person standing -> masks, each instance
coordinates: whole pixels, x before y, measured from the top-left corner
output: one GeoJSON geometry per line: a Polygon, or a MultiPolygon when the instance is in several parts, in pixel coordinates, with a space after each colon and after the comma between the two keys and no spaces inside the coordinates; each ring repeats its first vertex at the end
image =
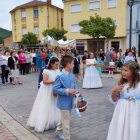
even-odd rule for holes
{"type": "Polygon", "coordinates": [[[11,78],[12,76],[12,84],[15,85],[15,78],[17,78],[19,86],[20,85],[22,84],[19,77],[18,63],[18,59],[19,58],[15,57],[15,54],[13,50],[10,54],[12,56],[8,58],[8,64],[10,75],[11,78]]]}
{"type": "Polygon", "coordinates": [[[105,57],[105,55],[103,51],[102,50],[101,48],[100,51],[100,55],[101,61],[104,61],[105,57]]]}
{"type": "Polygon", "coordinates": [[[9,51],[7,49],[4,53],[3,59],[4,57],[5,61],[4,60],[5,67],[5,78],[6,84],[8,84],[8,80],[9,70],[8,65],[9,51]]]}
{"type": "Polygon", "coordinates": [[[25,67],[26,59],[24,53],[23,55],[23,51],[22,49],[18,57],[18,58],[20,65],[20,73],[24,75],[25,75],[25,67]]]}
{"type": "Polygon", "coordinates": [[[2,70],[1,78],[2,80],[2,85],[5,85],[5,79],[4,81],[5,73],[5,64],[4,63],[5,59],[3,57],[3,52],[4,51],[0,50],[0,66],[2,70]]]}
{"type": "Polygon", "coordinates": [[[78,54],[75,54],[74,65],[74,74],[75,82],[78,82],[76,81],[81,82],[79,79],[79,74],[80,64],[80,60],[78,54]],[[77,81],[76,79],[77,77],[77,81]]]}
{"type": "Polygon", "coordinates": [[[111,51],[110,53],[108,48],[105,54],[106,58],[106,62],[110,62],[111,58],[111,51]]]}
{"type": "Polygon", "coordinates": [[[109,63],[109,72],[108,79],[110,78],[110,74],[112,79],[113,79],[113,73],[115,64],[113,58],[111,58],[111,61],[109,63]]]}
{"type": "Polygon", "coordinates": [[[49,63],[48,62],[48,67],[43,70],[43,80],[41,83],[40,89],[39,90],[35,101],[31,112],[27,123],[27,126],[31,126],[32,127],[38,132],[44,132],[44,130],[55,129],[59,121],[61,116],[60,114],[60,110],[56,107],[57,97],[54,97],[53,94],[53,84],[55,83],[55,79],[59,72],[57,69],[59,64],[59,62],[58,58],[54,57],[51,57],[49,63]]]}
{"type": "Polygon", "coordinates": [[[29,74],[30,69],[31,61],[30,55],[28,51],[25,51],[25,56],[26,60],[25,69],[26,74],[29,74]]]}
{"type": "Polygon", "coordinates": [[[135,62],[128,62],[123,65],[123,69],[122,74],[117,86],[112,90],[111,99],[114,103],[118,103],[117,104],[115,108],[113,116],[109,127],[107,139],[105,140],[140,140],[140,76],[139,72],[140,68],[139,64],[135,62]]]}
{"type": "Polygon", "coordinates": [[[134,56],[133,58],[132,53],[133,52],[129,51],[128,56],[125,57],[125,63],[131,61],[135,61],[134,56]]]}
{"type": "Polygon", "coordinates": [[[47,56],[46,51],[45,53],[45,49],[43,49],[43,51],[41,55],[43,63],[43,66],[45,69],[46,65],[45,60],[47,56]]]}
{"type": "Polygon", "coordinates": [[[95,68],[96,58],[95,60],[94,55],[91,51],[91,54],[90,52],[87,60],[86,58],[86,66],[87,66],[85,71],[85,75],[83,81],[83,88],[88,88],[86,89],[95,88],[101,88],[102,86],[102,82],[98,71],[96,67],[95,68]]]}
{"type": "Polygon", "coordinates": [[[118,60],[117,59],[117,54],[115,50],[114,50],[112,54],[111,53],[111,57],[113,60],[114,61],[118,60]]]}
{"type": "Polygon", "coordinates": [[[30,55],[31,61],[31,71],[32,73],[35,72],[36,66],[36,54],[32,48],[30,55]]]}
{"type": "Polygon", "coordinates": [[[125,56],[125,57],[128,56],[129,50],[130,49],[126,49],[125,56]]]}
{"type": "Polygon", "coordinates": [[[60,73],[56,78],[53,88],[53,92],[57,94],[57,106],[60,110],[61,114],[61,118],[57,126],[55,134],[59,136],[59,138],[66,140],[70,140],[70,117],[71,111],[73,107],[73,99],[76,95],[77,90],[76,90],[74,81],[74,77],[72,73],[70,72],[73,70],[74,62],[74,58],[73,58],[70,56],[64,56],[61,62],[64,69],[60,73]],[[63,134],[62,132],[63,130],[63,134]]]}
{"type": "Polygon", "coordinates": [[[52,56],[51,51],[49,48],[47,51],[47,58],[50,58],[52,56]]]}
{"type": "Polygon", "coordinates": [[[84,52],[84,56],[82,57],[83,69],[83,79],[84,77],[86,66],[86,60],[88,56],[88,53],[86,49],[84,52]]]}
{"type": "Polygon", "coordinates": [[[42,61],[40,51],[38,49],[36,56],[36,66],[38,70],[38,72],[39,74],[42,67],[42,61]]]}

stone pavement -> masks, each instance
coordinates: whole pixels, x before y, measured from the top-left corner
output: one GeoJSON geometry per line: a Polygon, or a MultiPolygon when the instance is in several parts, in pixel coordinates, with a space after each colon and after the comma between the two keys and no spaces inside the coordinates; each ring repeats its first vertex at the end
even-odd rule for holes
{"type": "MultiPolygon", "coordinates": [[[[107,74],[103,74],[104,77],[102,79],[103,84],[103,88],[97,89],[82,89],[82,83],[76,83],[76,88],[84,95],[84,99],[85,99],[89,102],[88,107],[86,111],[80,114],[83,116],[80,118],[75,116],[74,114],[74,110],[72,111],[71,116],[71,140],[106,140],[108,130],[111,119],[113,114],[114,108],[114,106],[109,102],[108,97],[111,92],[113,88],[113,87],[117,85],[118,78],[120,74],[113,77],[118,77],[113,79],[109,79],[107,78],[107,74]]],[[[59,139],[54,133],[55,130],[50,130],[40,134],[40,133],[35,132],[35,130],[31,128],[26,127],[26,124],[31,110],[37,94],[38,75],[39,74],[35,73],[29,75],[21,76],[21,80],[23,83],[23,85],[20,85],[16,84],[15,86],[8,84],[10,85],[0,87],[0,104],[4,109],[5,111],[9,113],[16,123],[21,124],[20,127],[24,128],[24,127],[28,129],[24,136],[28,135],[29,136],[31,140],[36,140],[38,136],[38,138],[44,140],[59,140],[59,139]],[[33,136],[36,135],[37,137],[33,136]]],[[[23,139],[19,138],[14,134],[14,135],[17,139],[21,140],[23,139]]],[[[6,126],[6,122],[4,125],[6,126]]]]}
{"type": "Polygon", "coordinates": [[[5,125],[4,127],[0,121],[0,140],[17,140],[5,127],[5,125]]]}

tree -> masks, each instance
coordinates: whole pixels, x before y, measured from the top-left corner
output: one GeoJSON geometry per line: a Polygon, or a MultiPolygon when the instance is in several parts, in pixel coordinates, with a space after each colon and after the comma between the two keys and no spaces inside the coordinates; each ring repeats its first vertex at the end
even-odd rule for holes
{"type": "Polygon", "coordinates": [[[7,46],[5,46],[5,51],[8,50],[9,50],[11,49],[7,46]]]}
{"type": "Polygon", "coordinates": [[[22,37],[21,42],[23,45],[35,46],[34,45],[38,44],[38,40],[37,39],[36,34],[32,33],[33,32],[28,32],[28,34],[23,35],[23,39],[22,37]]]}
{"type": "Polygon", "coordinates": [[[90,19],[88,20],[84,20],[80,22],[79,23],[80,26],[82,27],[80,31],[81,34],[86,34],[95,39],[96,37],[97,41],[97,51],[99,51],[99,38],[102,37],[108,38],[116,36],[115,35],[115,31],[116,27],[113,21],[110,17],[104,18],[100,17],[99,15],[95,14],[95,17],[90,16],[90,19]]]}
{"type": "Polygon", "coordinates": [[[51,37],[52,37],[56,40],[59,41],[57,40],[63,39],[65,42],[67,39],[68,38],[64,35],[68,32],[67,31],[63,29],[61,30],[55,28],[51,29],[47,29],[42,32],[42,34],[45,38],[47,34],[51,37]]]}

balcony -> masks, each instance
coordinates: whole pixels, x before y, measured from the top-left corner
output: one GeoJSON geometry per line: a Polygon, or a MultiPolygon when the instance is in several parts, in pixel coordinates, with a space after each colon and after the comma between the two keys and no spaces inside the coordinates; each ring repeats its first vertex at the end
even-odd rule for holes
{"type": "Polygon", "coordinates": [[[136,21],[136,29],[139,30],[140,30],[140,21],[136,21]]]}

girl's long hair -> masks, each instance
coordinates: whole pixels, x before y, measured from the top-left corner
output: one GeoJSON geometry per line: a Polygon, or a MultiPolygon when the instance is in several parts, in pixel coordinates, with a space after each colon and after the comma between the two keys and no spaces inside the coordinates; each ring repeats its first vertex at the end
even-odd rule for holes
{"type": "Polygon", "coordinates": [[[52,64],[55,64],[55,62],[59,62],[58,58],[54,57],[49,59],[52,59],[49,61],[49,65],[48,65],[47,69],[50,69],[48,70],[52,69],[52,64]]]}
{"type": "Polygon", "coordinates": [[[88,59],[92,59],[90,57],[90,55],[93,53],[93,57],[94,59],[94,54],[95,53],[91,52],[89,52],[88,57],[88,59]]]}
{"type": "MultiPolygon", "coordinates": [[[[126,65],[127,69],[128,67],[131,72],[132,79],[129,87],[130,89],[131,87],[135,88],[140,81],[140,76],[139,72],[140,68],[139,64],[136,62],[129,61],[131,62],[124,63],[123,67],[124,65],[125,67],[126,65]]],[[[126,79],[123,79],[122,75],[118,83],[118,85],[122,85],[128,82],[126,79]]]]}

